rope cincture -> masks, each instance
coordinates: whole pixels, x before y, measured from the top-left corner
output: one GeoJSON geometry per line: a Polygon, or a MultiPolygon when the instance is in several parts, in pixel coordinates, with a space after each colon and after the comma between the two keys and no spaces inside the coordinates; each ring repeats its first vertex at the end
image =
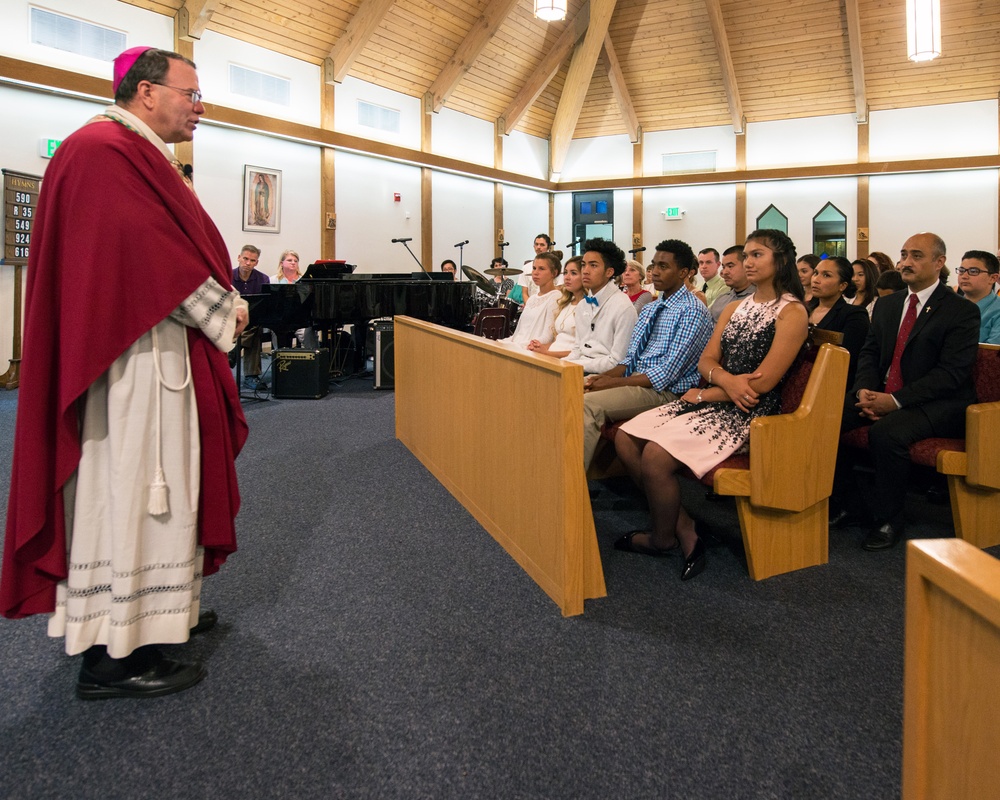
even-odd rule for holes
{"type": "Polygon", "coordinates": [[[157,331],[155,326],[152,330],[153,358],[157,378],[156,399],[156,468],[153,480],[149,487],[148,513],[152,516],[159,516],[169,513],[169,494],[162,462],[162,440],[161,395],[162,390],[177,392],[183,391],[190,384],[192,371],[190,361],[188,339],[185,331],[184,340],[185,380],[178,386],[171,386],[164,377],[161,366],[157,331]]]}

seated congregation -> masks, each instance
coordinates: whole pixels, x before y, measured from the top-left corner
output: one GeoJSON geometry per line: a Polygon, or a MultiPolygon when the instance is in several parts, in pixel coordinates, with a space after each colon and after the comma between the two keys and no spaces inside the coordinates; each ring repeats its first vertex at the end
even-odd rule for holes
{"type": "MultiPolygon", "coordinates": [[[[690,245],[678,240],[661,241],[644,273],[610,240],[587,240],[583,254],[566,263],[563,286],[555,286],[560,262],[545,252],[534,258],[531,279],[536,287],[508,344],[582,365],[584,466],[591,478],[602,477],[613,463],[626,471],[647,496],[650,528],[624,535],[614,543],[617,550],[653,557],[679,556],[681,580],[693,578],[706,568],[706,550],[695,521],[682,506],[678,475],[712,481],[717,493],[736,495],[751,574],[756,578],[826,561],[828,527],[861,526],[865,531],[861,545],[870,552],[892,548],[904,535],[904,511],[913,462],[930,465],[957,464],[955,453],[964,455],[966,412],[978,400],[1000,400],[988,382],[1000,352],[981,350],[1000,312],[996,286],[1000,263],[987,251],[966,252],[958,272],[959,292],[947,286],[946,245],[935,233],[917,233],[903,244],[898,265],[881,253],[853,262],[841,257],[797,256],[795,245],[782,231],[758,230],[720,256],[711,247],[696,256],[690,245]],[[751,538],[778,535],[809,537],[808,554],[755,570],[751,538]],[[792,498],[767,485],[767,468],[804,458],[801,468],[814,484],[792,498]],[[712,253],[724,293],[714,291],[703,267],[712,253]],[[913,456],[925,440],[941,440],[929,462],[913,456]],[[859,492],[857,468],[863,464],[868,485],[859,492]],[[649,298],[640,303],[643,277],[650,283],[649,298]],[[786,427],[772,425],[777,414],[789,417],[786,427]]],[[[953,500],[970,479],[957,467],[949,472],[953,500]]],[[[986,518],[980,511],[967,528],[986,518]]],[[[956,532],[963,534],[955,505],[956,532]]],[[[998,503],[995,486],[988,503],[998,503]]]]}

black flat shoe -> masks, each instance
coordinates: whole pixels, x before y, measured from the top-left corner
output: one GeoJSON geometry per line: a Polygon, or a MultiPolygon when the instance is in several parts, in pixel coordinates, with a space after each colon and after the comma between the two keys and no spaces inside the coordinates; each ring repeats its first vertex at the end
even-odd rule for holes
{"type": "Polygon", "coordinates": [[[150,698],[163,696],[182,691],[199,683],[206,676],[206,670],[200,662],[186,663],[163,658],[141,673],[117,679],[107,680],[99,679],[85,668],[81,669],[75,693],[80,700],[91,700],[118,698],[150,698]]]}
{"type": "Polygon", "coordinates": [[[194,636],[208,631],[215,627],[218,621],[218,614],[213,610],[209,609],[200,612],[197,624],[190,629],[190,636],[194,636]]]}
{"type": "Polygon", "coordinates": [[[693,578],[699,574],[704,570],[706,563],[706,548],[701,538],[698,538],[697,542],[690,555],[685,558],[685,562],[681,574],[681,580],[686,581],[693,578]]]}
{"type": "Polygon", "coordinates": [[[658,548],[639,544],[633,541],[633,537],[637,534],[647,533],[649,532],[637,530],[623,536],[614,542],[614,548],[619,551],[635,553],[648,556],[657,557],[661,557],[670,556],[679,553],[679,541],[667,548],[658,548]]]}

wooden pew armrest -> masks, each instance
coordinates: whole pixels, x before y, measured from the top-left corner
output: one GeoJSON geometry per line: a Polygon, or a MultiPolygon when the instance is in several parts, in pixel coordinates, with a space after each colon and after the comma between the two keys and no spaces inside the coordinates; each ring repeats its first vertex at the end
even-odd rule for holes
{"type": "Polygon", "coordinates": [[[971,405],[967,410],[966,421],[967,480],[969,484],[986,488],[1000,490],[1000,402],[988,402],[971,405]]]}
{"type": "Polygon", "coordinates": [[[750,501],[753,505],[790,511],[803,511],[831,495],[849,359],[846,349],[823,343],[818,354],[800,405],[794,413],[760,418],[752,422],[750,434],[750,501]]]}

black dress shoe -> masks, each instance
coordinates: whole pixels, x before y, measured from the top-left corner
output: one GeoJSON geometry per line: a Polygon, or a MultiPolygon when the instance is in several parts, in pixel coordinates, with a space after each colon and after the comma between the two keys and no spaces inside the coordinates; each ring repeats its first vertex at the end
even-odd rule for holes
{"type": "Polygon", "coordinates": [[[706,548],[701,538],[698,538],[694,547],[690,555],[686,556],[681,575],[681,580],[686,581],[698,575],[704,570],[706,563],[706,548]]]}
{"type": "Polygon", "coordinates": [[[200,612],[197,624],[190,629],[190,635],[193,636],[206,632],[214,628],[218,621],[218,614],[213,610],[209,609],[200,612]]]}
{"type": "Polygon", "coordinates": [[[900,526],[895,526],[890,523],[885,523],[878,527],[871,529],[865,538],[862,545],[863,549],[867,551],[880,551],[890,549],[896,545],[902,537],[902,530],[900,526]]]}
{"type": "Polygon", "coordinates": [[[182,691],[199,683],[206,676],[206,670],[200,662],[185,663],[162,658],[141,673],[114,679],[103,679],[96,676],[85,667],[81,669],[75,693],[80,700],[91,700],[118,698],[147,698],[158,697],[182,691]]]}

